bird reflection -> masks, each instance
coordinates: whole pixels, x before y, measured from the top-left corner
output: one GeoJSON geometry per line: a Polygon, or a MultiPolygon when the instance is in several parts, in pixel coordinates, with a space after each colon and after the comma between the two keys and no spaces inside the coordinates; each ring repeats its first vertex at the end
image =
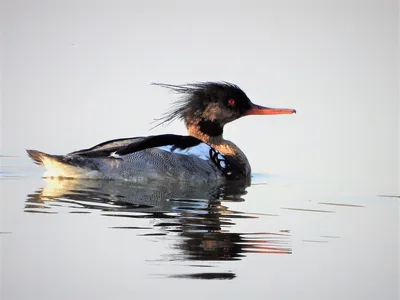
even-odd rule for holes
{"type": "MultiPolygon", "coordinates": [[[[100,210],[104,216],[132,218],[133,222],[137,218],[149,218],[156,222],[143,228],[151,231],[147,235],[155,236],[160,235],[169,235],[177,237],[174,246],[176,250],[168,260],[196,261],[201,260],[207,261],[240,260],[248,253],[272,253],[287,254],[291,253],[289,233],[273,233],[265,232],[243,233],[234,232],[235,219],[244,218],[257,218],[258,216],[230,209],[228,204],[244,201],[243,197],[246,193],[246,184],[240,182],[219,184],[215,183],[203,185],[179,182],[156,182],[149,184],[142,184],[113,181],[103,181],[55,179],[46,179],[46,186],[28,196],[25,205],[25,213],[58,213],[58,206],[66,207],[75,213],[89,213],[94,210],[100,210]]],[[[137,229],[137,226],[116,226],[112,229],[137,229]]],[[[208,273],[204,273],[204,279],[215,278],[208,273]]],[[[197,278],[203,273],[192,275],[197,278]]]]}

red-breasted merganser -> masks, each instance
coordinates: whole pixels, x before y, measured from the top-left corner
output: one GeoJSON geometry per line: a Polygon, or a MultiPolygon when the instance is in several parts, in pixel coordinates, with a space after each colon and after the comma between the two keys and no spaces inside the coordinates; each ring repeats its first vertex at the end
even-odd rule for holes
{"type": "Polygon", "coordinates": [[[223,129],[226,124],[243,116],[252,115],[271,115],[296,113],[295,109],[281,109],[265,107],[253,104],[242,90],[236,85],[225,82],[207,82],[182,85],[154,84],[167,88],[185,96],[161,118],[160,124],[178,119],[183,119],[188,132],[187,136],[168,134],[143,137],[138,137],[110,140],[97,145],[91,148],[77,151],[64,155],[52,155],[34,150],[27,150],[28,155],[39,165],[43,165],[46,169],[43,177],[89,178],[96,179],[116,179],[140,182],[155,179],[168,179],[189,181],[234,180],[245,180],[250,182],[251,168],[246,156],[234,143],[223,138],[223,129]]]}

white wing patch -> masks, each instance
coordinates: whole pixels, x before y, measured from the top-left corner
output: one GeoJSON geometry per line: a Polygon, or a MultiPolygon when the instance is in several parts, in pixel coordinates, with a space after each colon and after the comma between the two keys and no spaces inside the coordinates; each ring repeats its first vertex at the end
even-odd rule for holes
{"type": "Polygon", "coordinates": [[[116,151],[112,152],[109,156],[109,157],[116,158],[121,158],[121,156],[116,153],[118,151],[116,151]]]}
{"type": "Polygon", "coordinates": [[[210,158],[210,151],[211,147],[205,143],[201,143],[197,145],[186,149],[181,149],[177,148],[172,151],[173,146],[171,145],[166,146],[156,147],[157,149],[173,153],[184,155],[195,156],[201,159],[205,160],[209,160],[210,158]]]}

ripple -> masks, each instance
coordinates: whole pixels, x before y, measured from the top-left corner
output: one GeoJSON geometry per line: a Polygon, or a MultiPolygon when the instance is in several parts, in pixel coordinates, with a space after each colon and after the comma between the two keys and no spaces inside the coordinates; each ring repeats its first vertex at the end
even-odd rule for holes
{"type": "Polygon", "coordinates": [[[185,279],[196,279],[209,280],[213,280],[217,279],[218,280],[231,280],[235,278],[237,276],[233,273],[227,273],[218,272],[214,273],[202,273],[182,274],[170,275],[166,277],[172,278],[185,279]]]}

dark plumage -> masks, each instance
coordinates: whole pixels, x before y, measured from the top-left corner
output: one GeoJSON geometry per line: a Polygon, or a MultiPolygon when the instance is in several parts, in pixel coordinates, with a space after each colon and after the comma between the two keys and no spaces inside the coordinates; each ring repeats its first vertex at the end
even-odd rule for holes
{"type": "Polygon", "coordinates": [[[179,94],[182,94],[182,98],[174,103],[172,107],[160,118],[155,121],[160,121],[156,126],[166,123],[168,124],[176,119],[184,120],[186,125],[196,124],[203,120],[208,120],[217,121],[222,126],[231,121],[238,118],[251,108],[251,102],[243,90],[236,85],[226,82],[205,82],[201,83],[197,83],[181,85],[174,85],[159,83],[152,83],[155,85],[167,88],[179,94]],[[214,116],[211,111],[207,114],[207,108],[211,105],[217,105],[220,109],[220,115],[215,114],[219,112],[214,112],[214,116]]]}
{"type": "Polygon", "coordinates": [[[185,136],[169,134],[162,135],[143,137],[119,139],[104,142],[91,148],[77,151],[70,153],[77,155],[94,158],[96,157],[109,156],[113,153],[120,156],[130,154],[147,149],[169,145],[174,149],[179,149],[183,150],[200,144],[202,141],[191,136],[185,136]],[[123,143],[129,140],[129,143],[123,143]]]}

